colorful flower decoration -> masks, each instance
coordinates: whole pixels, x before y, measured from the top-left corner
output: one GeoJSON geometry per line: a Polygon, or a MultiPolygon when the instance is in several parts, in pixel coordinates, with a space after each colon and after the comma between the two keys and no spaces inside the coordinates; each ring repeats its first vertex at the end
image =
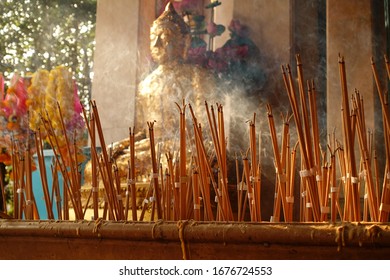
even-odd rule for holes
{"type": "Polygon", "coordinates": [[[35,72],[31,78],[23,78],[17,73],[15,73],[6,92],[4,88],[4,80],[2,75],[0,75],[0,93],[1,97],[0,104],[0,161],[9,164],[11,159],[10,152],[16,142],[22,148],[29,147],[32,154],[35,152],[33,133],[40,131],[44,139],[51,144],[53,149],[57,149],[58,153],[64,157],[64,161],[68,163],[72,162],[69,157],[74,155],[74,151],[74,147],[79,147],[77,162],[84,160],[80,149],[85,145],[85,124],[82,115],[82,107],[78,96],[78,92],[76,84],[69,69],[63,66],[59,66],[49,71],[42,69],[35,72]],[[73,151],[69,151],[70,146],[73,151]]]}
{"type": "MultiPolygon", "coordinates": [[[[79,98],[76,84],[69,69],[63,66],[58,66],[48,73],[44,71],[38,71],[33,77],[32,84],[29,90],[33,105],[41,111],[41,120],[46,122],[46,127],[52,130],[51,134],[46,134],[46,140],[52,144],[54,149],[58,149],[59,153],[64,157],[65,162],[70,163],[71,161],[69,153],[67,144],[71,144],[71,147],[80,147],[79,149],[84,146],[84,138],[85,124],[81,115],[82,109],[79,98]]],[[[31,121],[32,129],[41,128],[43,123],[36,120],[31,121]]],[[[78,163],[83,160],[82,154],[78,150],[78,163]]]]}
{"type": "Polygon", "coordinates": [[[28,122],[27,90],[26,89],[27,80],[23,79],[18,73],[15,73],[10,81],[10,85],[5,92],[3,77],[0,82],[1,86],[1,92],[2,98],[0,102],[0,161],[6,164],[10,164],[10,152],[12,149],[12,145],[16,143],[22,148],[29,147],[33,153],[34,151],[34,143],[31,130],[29,129],[28,122]]]}
{"type": "Polygon", "coordinates": [[[40,69],[34,73],[31,79],[31,84],[28,89],[28,102],[30,113],[29,123],[30,127],[33,131],[37,131],[40,129],[43,135],[45,135],[45,129],[43,124],[42,119],[45,115],[45,102],[46,88],[48,83],[49,77],[49,71],[44,69],[40,69]]]}
{"type": "Polygon", "coordinates": [[[210,21],[206,24],[206,18],[198,9],[202,2],[199,0],[184,0],[172,2],[176,9],[182,13],[182,15],[190,26],[192,38],[190,47],[187,56],[187,62],[193,64],[210,69],[217,76],[225,80],[230,84],[231,82],[244,86],[249,95],[261,89],[265,82],[265,75],[260,66],[260,52],[249,36],[249,30],[248,26],[242,24],[239,20],[233,19],[228,26],[230,33],[230,39],[220,48],[213,50],[213,42],[214,38],[223,34],[226,30],[225,26],[218,24],[213,21],[214,10],[223,3],[219,1],[212,1],[204,7],[210,10],[210,21]],[[204,40],[208,38],[208,43],[204,40]]]}

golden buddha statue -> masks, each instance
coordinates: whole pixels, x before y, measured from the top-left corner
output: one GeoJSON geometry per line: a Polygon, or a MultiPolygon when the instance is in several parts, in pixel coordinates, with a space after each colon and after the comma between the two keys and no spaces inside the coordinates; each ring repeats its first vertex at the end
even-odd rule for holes
{"type": "MultiPolygon", "coordinates": [[[[187,52],[191,42],[190,31],[189,27],[175,10],[172,4],[168,3],[165,10],[159,18],[155,20],[151,28],[150,37],[150,47],[152,58],[159,66],[143,80],[139,86],[136,108],[136,129],[141,130],[146,127],[147,122],[156,121],[154,126],[156,138],[166,146],[168,140],[178,139],[179,123],[179,113],[175,103],[182,104],[184,99],[185,104],[190,103],[201,120],[201,113],[204,108],[204,101],[212,102],[213,100],[218,100],[218,92],[215,79],[213,75],[205,69],[195,65],[186,63],[187,52]]],[[[190,117],[190,113],[186,116],[190,117]]]]}
{"type": "MultiPolygon", "coordinates": [[[[191,63],[187,63],[187,54],[191,41],[191,36],[189,27],[175,10],[172,4],[168,3],[164,12],[154,21],[150,31],[150,46],[151,56],[158,66],[141,81],[138,88],[135,110],[136,114],[135,119],[135,163],[137,208],[141,208],[151,179],[153,175],[148,123],[153,123],[154,141],[157,146],[157,162],[167,168],[165,155],[169,153],[175,160],[180,148],[180,110],[181,104],[190,104],[196,116],[196,125],[201,124],[203,128],[202,132],[207,153],[213,154],[211,138],[207,117],[205,101],[209,104],[219,104],[224,106],[225,129],[228,140],[227,147],[229,151],[228,167],[231,170],[234,159],[229,157],[248,148],[245,139],[247,131],[245,123],[252,114],[250,112],[257,103],[252,101],[239,99],[243,91],[242,85],[233,83],[229,81],[218,80],[218,85],[216,75],[205,68],[191,63]],[[244,117],[248,113],[247,119],[244,117]]],[[[127,187],[130,156],[130,139],[127,138],[112,144],[109,148],[112,160],[116,165],[123,189],[127,187]]],[[[188,107],[185,111],[187,126],[186,124],[187,149],[195,151],[193,124],[192,116],[188,107]]],[[[85,189],[89,188],[91,180],[91,166],[89,162],[85,168],[85,189]]],[[[191,156],[187,156],[187,166],[194,163],[191,156]]],[[[219,169],[213,165],[213,172],[219,169]]],[[[227,178],[232,182],[236,179],[227,178]]],[[[234,176],[232,172],[228,177],[234,176]]],[[[186,172],[192,172],[188,168],[186,172]]]]}
{"type": "MultiPolygon", "coordinates": [[[[186,56],[191,40],[189,27],[175,10],[172,4],[168,3],[163,13],[154,21],[150,31],[150,49],[153,60],[158,64],[157,68],[148,75],[139,85],[136,106],[136,119],[135,124],[136,140],[135,146],[137,181],[145,179],[151,171],[151,163],[149,139],[147,122],[155,122],[154,127],[155,142],[159,144],[161,154],[178,152],[179,144],[179,125],[180,113],[175,103],[182,104],[184,99],[185,104],[190,103],[196,114],[199,122],[206,123],[204,101],[213,102],[217,100],[219,94],[216,85],[215,77],[205,69],[192,64],[186,64],[186,56]]],[[[126,181],[130,152],[129,148],[130,142],[127,138],[112,144],[109,148],[119,172],[122,182],[126,181]]],[[[91,180],[90,162],[86,164],[85,171],[85,180],[87,185],[91,180]]],[[[192,123],[190,112],[187,108],[186,113],[188,124],[192,123]]],[[[191,125],[186,126],[191,130],[191,125]]]]}

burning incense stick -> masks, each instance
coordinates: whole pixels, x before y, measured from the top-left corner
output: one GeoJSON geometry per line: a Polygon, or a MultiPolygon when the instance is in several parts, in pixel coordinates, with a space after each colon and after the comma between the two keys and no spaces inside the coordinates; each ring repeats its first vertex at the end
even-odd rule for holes
{"type": "MultiPolygon", "coordinates": [[[[219,189],[217,189],[218,206],[220,207],[222,218],[224,220],[233,220],[232,208],[230,203],[227,183],[227,179],[225,174],[227,174],[226,167],[226,159],[224,159],[224,155],[226,155],[226,146],[224,140],[225,139],[219,140],[218,135],[224,135],[224,132],[218,133],[218,129],[223,130],[223,120],[221,119],[218,128],[216,121],[214,113],[213,106],[211,106],[211,114],[207,102],[205,102],[206,111],[209,125],[217,158],[218,165],[220,169],[220,174],[222,175],[219,182],[221,183],[219,189]]],[[[221,108],[218,109],[221,110],[221,108]]]]}
{"type": "MultiPolygon", "coordinates": [[[[206,186],[210,184],[212,185],[216,195],[218,201],[221,201],[221,195],[219,191],[218,190],[217,185],[214,179],[212,170],[207,159],[206,151],[204,146],[202,134],[201,127],[196,125],[197,123],[197,118],[196,118],[193,110],[190,104],[189,105],[189,106],[191,114],[194,124],[194,130],[197,143],[198,143],[197,148],[198,155],[200,155],[201,163],[203,162],[203,167],[204,167],[207,174],[202,176],[203,179],[209,181],[204,183],[204,188],[207,192],[206,187],[206,186]]],[[[213,215],[209,211],[209,218],[210,218],[214,219],[213,215]]],[[[207,207],[211,206],[211,202],[210,204],[206,205],[207,207]]],[[[208,199],[205,194],[204,199],[208,199]]]]}
{"type": "Polygon", "coordinates": [[[354,149],[354,145],[353,130],[351,122],[350,112],[349,105],[349,100],[346,77],[345,63],[343,57],[339,57],[339,66],[340,80],[342,95],[342,108],[343,116],[342,120],[344,124],[344,146],[346,154],[346,168],[347,173],[346,180],[346,188],[351,190],[350,195],[351,203],[350,205],[351,213],[350,221],[360,221],[360,202],[358,188],[356,163],[354,149]]]}
{"type": "Polygon", "coordinates": [[[25,159],[24,161],[26,165],[25,171],[26,183],[25,187],[26,193],[26,207],[25,211],[26,219],[34,219],[34,212],[36,205],[33,193],[32,182],[32,170],[30,156],[31,158],[29,145],[28,143],[25,153],[25,159]]]}
{"type": "MultiPolygon", "coordinates": [[[[137,205],[136,198],[136,184],[135,169],[136,171],[135,164],[135,142],[134,127],[133,130],[129,129],[130,139],[130,172],[130,178],[131,194],[132,215],[132,219],[133,221],[137,221],[137,208],[136,203],[137,205]]],[[[127,210],[126,213],[127,215],[127,210]]]]}
{"type": "Polygon", "coordinates": [[[112,164],[111,160],[108,156],[104,137],[97,107],[95,101],[90,101],[91,105],[95,119],[98,136],[102,149],[102,163],[104,168],[101,173],[103,179],[103,183],[105,187],[107,201],[111,215],[115,215],[115,219],[118,219],[118,209],[114,206],[118,204],[117,203],[115,197],[115,190],[113,177],[112,172],[112,164]]]}
{"type": "Polygon", "coordinates": [[[165,220],[171,220],[172,201],[173,201],[172,190],[173,187],[170,175],[168,168],[166,168],[165,171],[165,198],[166,196],[165,202],[165,206],[164,204],[165,210],[165,215],[164,213],[165,220]]]}
{"type": "Polygon", "coordinates": [[[59,186],[58,181],[58,176],[57,171],[56,162],[54,162],[54,167],[52,163],[51,168],[51,172],[53,180],[52,183],[52,188],[53,196],[56,202],[57,215],[59,220],[61,220],[63,219],[62,210],[61,199],[61,195],[59,186]]]}
{"type": "Polygon", "coordinates": [[[276,185],[277,190],[275,190],[276,198],[275,196],[276,202],[275,207],[273,215],[274,221],[278,222],[280,218],[279,206],[282,202],[283,214],[286,220],[287,216],[286,208],[287,210],[286,201],[286,175],[284,169],[282,165],[277,139],[275,126],[271,107],[268,103],[267,108],[267,114],[269,123],[269,127],[271,135],[272,145],[273,149],[277,180],[276,185]]]}
{"type": "MultiPolygon", "coordinates": [[[[300,117],[300,113],[298,105],[296,98],[295,90],[293,80],[289,66],[287,64],[287,69],[288,75],[286,75],[284,67],[282,65],[282,73],[284,82],[291,106],[297,130],[298,137],[302,159],[302,169],[300,173],[304,189],[300,191],[302,195],[304,194],[303,206],[306,210],[307,215],[305,219],[309,221],[313,215],[314,221],[319,221],[320,217],[319,211],[320,212],[318,200],[318,196],[316,196],[316,188],[314,175],[315,169],[310,155],[312,151],[308,151],[308,147],[309,147],[306,143],[306,135],[308,135],[304,126],[302,126],[302,122],[300,117]]],[[[298,70],[301,66],[298,60],[298,70]]],[[[302,88],[302,82],[300,82],[301,86],[302,88]]],[[[303,97],[302,100],[303,103],[303,97]]]]}
{"type": "MultiPolygon", "coordinates": [[[[67,199],[69,198],[73,206],[74,211],[77,219],[83,219],[82,215],[81,202],[80,200],[75,200],[76,195],[75,192],[75,188],[71,185],[73,181],[69,178],[69,174],[64,160],[65,157],[62,150],[58,148],[57,149],[53,148],[54,158],[55,159],[63,177],[64,189],[64,207],[67,207],[67,199]],[[78,201],[78,203],[75,202],[78,201]]],[[[48,139],[52,147],[60,147],[58,138],[54,132],[53,126],[50,121],[47,121],[49,118],[47,114],[47,119],[42,119],[45,129],[49,135],[48,139]]],[[[68,219],[68,218],[64,216],[64,219],[68,219]]],[[[64,208],[65,210],[68,208],[64,208]]]]}
{"type": "Polygon", "coordinates": [[[364,114],[364,108],[362,104],[362,100],[358,91],[355,91],[355,96],[352,97],[353,106],[356,113],[357,119],[357,128],[360,151],[362,158],[363,171],[364,173],[363,177],[365,181],[366,192],[368,196],[368,205],[371,218],[374,221],[378,221],[378,205],[374,185],[372,174],[371,162],[370,158],[368,145],[366,136],[364,114]]]}
{"type": "Polygon", "coordinates": [[[167,198],[169,199],[167,202],[167,219],[170,220],[172,219],[172,215],[175,208],[176,199],[175,198],[175,183],[173,161],[173,157],[172,153],[168,152],[169,153],[166,153],[167,166],[168,166],[166,174],[167,182],[166,184],[167,188],[167,198]]]}
{"type": "Polygon", "coordinates": [[[238,221],[241,221],[242,201],[243,193],[243,181],[240,177],[239,163],[238,158],[236,153],[235,158],[235,165],[236,177],[237,195],[237,213],[238,221]]]}
{"type": "MultiPolygon", "coordinates": [[[[337,187],[336,180],[336,154],[338,151],[340,147],[336,147],[335,132],[333,131],[332,137],[330,133],[328,136],[327,147],[329,151],[330,157],[330,162],[328,175],[329,177],[328,181],[330,196],[331,202],[330,200],[331,206],[330,211],[331,215],[330,220],[331,218],[331,222],[335,222],[337,217],[337,209],[339,194],[339,187],[337,187]]],[[[340,166],[345,162],[341,161],[340,166]]]]}
{"type": "Polygon", "coordinates": [[[99,219],[99,194],[98,175],[97,171],[99,163],[98,162],[98,158],[95,150],[94,150],[96,146],[96,133],[95,122],[94,117],[92,111],[90,114],[89,127],[90,125],[90,145],[91,155],[92,185],[91,187],[93,196],[93,214],[94,212],[93,219],[95,220],[99,219]]]}
{"type": "Polygon", "coordinates": [[[178,109],[180,114],[180,126],[179,130],[180,140],[180,156],[179,160],[180,168],[180,190],[179,188],[180,194],[180,219],[187,219],[186,213],[187,205],[187,196],[188,182],[186,166],[187,164],[187,159],[186,155],[187,151],[186,146],[186,124],[185,113],[186,105],[184,99],[182,106],[176,103],[178,109]]]}
{"type": "MultiPolygon", "coordinates": [[[[246,206],[246,202],[248,202],[251,221],[253,221],[253,223],[256,219],[254,207],[253,198],[253,187],[252,183],[250,179],[250,170],[249,161],[247,156],[246,156],[244,157],[243,158],[243,169],[245,176],[245,180],[247,188],[247,195],[245,198],[244,206],[245,204],[246,206]]],[[[245,210],[245,209],[242,212],[244,216],[245,210]]]]}
{"type": "Polygon", "coordinates": [[[54,219],[54,215],[52,209],[52,202],[50,198],[46,170],[44,157],[43,153],[42,138],[41,130],[39,128],[38,133],[34,134],[38,164],[40,173],[42,187],[44,195],[44,198],[48,219],[54,219]]]}
{"type": "Polygon", "coordinates": [[[154,132],[154,122],[148,122],[149,132],[150,145],[152,162],[152,167],[153,171],[152,178],[154,186],[155,202],[156,200],[157,208],[157,218],[159,219],[163,218],[162,217],[161,198],[160,193],[158,177],[158,169],[156,153],[155,147],[154,132]]]}
{"type": "Polygon", "coordinates": [[[201,220],[200,219],[200,205],[199,186],[199,173],[196,171],[195,170],[192,177],[193,181],[192,183],[193,191],[193,199],[194,215],[194,219],[197,221],[201,220]]]}
{"type": "Polygon", "coordinates": [[[287,169],[289,172],[287,178],[288,183],[289,181],[289,196],[287,196],[286,200],[288,208],[288,216],[290,221],[294,220],[293,219],[293,212],[294,208],[293,208],[295,200],[294,194],[295,186],[295,178],[296,158],[297,151],[298,142],[297,142],[291,152],[290,160],[288,161],[289,165],[287,169]]]}
{"type": "MultiPolygon", "coordinates": [[[[71,177],[71,186],[74,190],[75,196],[75,200],[78,205],[81,208],[80,192],[79,191],[80,186],[78,185],[76,172],[77,162],[77,158],[75,162],[72,153],[72,149],[70,145],[69,138],[67,134],[67,130],[65,127],[64,119],[63,117],[61,108],[59,102],[57,102],[57,106],[61,124],[62,132],[64,136],[65,140],[66,147],[65,151],[66,155],[62,154],[60,155],[64,158],[67,158],[69,161],[69,166],[71,177]]],[[[76,147],[73,148],[76,149],[76,147]]]]}
{"type": "MultiPolygon", "coordinates": [[[[101,177],[104,189],[104,204],[103,219],[105,219],[107,212],[112,219],[119,219],[118,205],[117,198],[115,195],[115,190],[112,171],[112,165],[111,158],[109,158],[106,148],[105,143],[104,137],[102,133],[102,128],[100,124],[100,121],[97,108],[95,103],[91,101],[93,111],[92,112],[94,119],[94,123],[98,132],[100,143],[102,147],[102,152],[100,156],[100,160],[97,160],[97,165],[99,173],[101,177]]],[[[92,144],[92,155],[98,159],[98,153],[96,147],[92,144]]],[[[93,129],[86,121],[88,131],[90,135],[94,135],[93,129]]],[[[84,107],[82,107],[85,120],[88,116],[84,107]]]]}
{"type": "MultiPolygon", "coordinates": [[[[194,119],[194,123],[193,125],[195,134],[196,160],[198,168],[200,179],[200,187],[203,201],[204,211],[204,220],[209,221],[214,219],[214,215],[211,208],[210,193],[210,182],[211,182],[208,171],[208,162],[206,156],[205,156],[203,140],[202,129],[201,124],[197,125],[194,119]]],[[[190,108],[192,111],[191,107],[190,108]]]]}
{"type": "MultiPolygon", "coordinates": [[[[291,169],[295,164],[295,152],[290,155],[290,149],[289,145],[290,141],[289,124],[292,115],[288,116],[288,115],[284,116],[281,113],[281,118],[283,122],[282,136],[281,143],[281,155],[280,157],[282,169],[282,175],[280,175],[280,172],[277,172],[277,176],[276,180],[281,182],[286,181],[285,189],[286,201],[285,209],[286,214],[285,221],[293,221],[293,207],[294,200],[293,187],[291,187],[292,182],[291,181],[294,177],[294,168],[292,171],[291,169]],[[290,158],[292,154],[293,159],[290,158]]],[[[281,199],[277,199],[279,204],[281,199]]]]}
{"type": "Polygon", "coordinates": [[[250,129],[249,130],[249,134],[250,148],[252,165],[251,172],[251,181],[253,181],[253,199],[254,205],[255,221],[260,222],[261,220],[261,203],[260,205],[261,197],[261,192],[260,177],[257,159],[256,129],[255,122],[256,118],[256,114],[254,114],[253,119],[253,120],[249,122],[250,129]]]}

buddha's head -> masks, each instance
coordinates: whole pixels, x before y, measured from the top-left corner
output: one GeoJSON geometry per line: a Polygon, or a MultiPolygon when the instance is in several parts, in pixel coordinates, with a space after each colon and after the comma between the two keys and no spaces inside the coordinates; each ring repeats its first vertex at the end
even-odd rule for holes
{"type": "Polygon", "coordinates": [[[150,43],[151,55],[156,62],[160,64],[165,64],[169,62],[185,60],[190,41],[190,33],[188,25],[184,21],[182,17],[175,11],[173,4],[169,2],[160,17],[155,20],[151,28],[150,37],[151,42],[150,43]]]}

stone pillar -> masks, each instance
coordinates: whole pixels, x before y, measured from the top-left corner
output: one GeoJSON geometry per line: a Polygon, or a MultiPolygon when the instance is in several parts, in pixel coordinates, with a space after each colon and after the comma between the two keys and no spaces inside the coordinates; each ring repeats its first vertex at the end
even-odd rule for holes
{"type": "Polygon", "coordinates": [[[146,56],[143,50],[150,47],[144,38],[149,38],[150,18],[155,17],[155,0],[142,0],[144,1],[134,0],[130,1],[124,0],[118,0],[114,1],[106,0],[98,0],[97,9],[96,40],[96,47],[94,59],[94,76],[92,90],[92,99],[96,100],[104,133],[106,144],[120,140],[128,137],[128,128],[134,125],[135,96],[139,77],[144,68],[146,56]]]}
{"type": "Polygon", "coordinates": [[[296,55],[299,54],[301,58],[304,82],[306,88],[306,81],[314,81],[317,94],[316,96],[318,121],[320,137],[320,143],[322,147],[326,147],[327,132],[326,123],[326,2],[315,0],[293,0],[292,9],[292,35],[291,64],[294,75],[296,76],[296,55]]]}
{"type": "Polygon", "coordinates": [[[279,103],[280,99],[285,97],[288,102],[284,87],[280,67],[281,64],[285,64],[290,62],[292,30],[291,27],[291,0],[268,1],[266,0],[255,0],[237,1],[234,1],[234,8],[233,17],[239,20],[250,28],[251,37],[259,49],[263,56],[263,66],[266,72],[266,84],[261,96],[264,102],[279,103]]]}
{"type": "Polygon", "coordinates": [[[372,16],[371,1],[362,1],[358,0],[348,1],[327,0],[327,5],[327,106],[327,128],[328,132],[332,132],[335,127],[336,131],[336,138],[341,141],[342,137],[341,108],[342,103],[338,59],[339,54],[344,57],[345,61],[347,79],[349,95],[353,94],[356,87],[364,99],[366,123],[367,128],[373,130],[375,126],[374,119],[374,98],[376,94],[373,87],[374,83],[371,68],[370,58],[373,54],[372,35],[372,16]]]}

